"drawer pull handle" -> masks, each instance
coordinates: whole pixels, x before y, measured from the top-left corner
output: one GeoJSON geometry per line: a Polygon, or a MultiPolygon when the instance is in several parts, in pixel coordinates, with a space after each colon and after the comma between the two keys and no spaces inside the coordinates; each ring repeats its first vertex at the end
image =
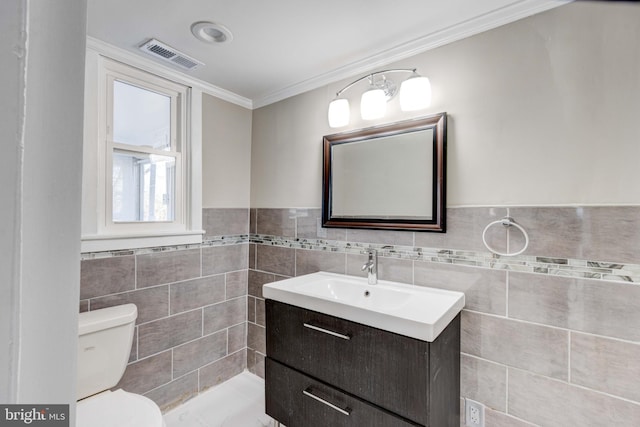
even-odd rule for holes
{"type": "Polygon", "coordinates": [[[311,324],[305,323],[303,323],[303,326],[307,328],[321,332],[346,340],[350,340],[351,337],[347,335],[341,334],[340,333],[325,329],[311,324]]]}
{"type": "Polygon", "coordinates": [[[303,394],[317,401],[322,403],[327,406],[328,406],[342,414],[349,416],[350,414],[350,410],[349,408],[343,409],[311,393],[312,388],[308,388],[305,390],[303,390],[303,394]]]}

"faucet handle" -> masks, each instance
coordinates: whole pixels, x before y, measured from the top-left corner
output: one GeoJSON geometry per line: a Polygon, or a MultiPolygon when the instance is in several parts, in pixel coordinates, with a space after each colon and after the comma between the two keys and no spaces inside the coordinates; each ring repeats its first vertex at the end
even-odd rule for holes
{"type": "Polygon", "coordinates": [[[368,259],[366,263],[362,266],[362,271],[365,271],[367,268],[371,271],[376,268],[377,258],[377,252],[375,249],[369,248],[368,250],[367,248],[368,259]]]}

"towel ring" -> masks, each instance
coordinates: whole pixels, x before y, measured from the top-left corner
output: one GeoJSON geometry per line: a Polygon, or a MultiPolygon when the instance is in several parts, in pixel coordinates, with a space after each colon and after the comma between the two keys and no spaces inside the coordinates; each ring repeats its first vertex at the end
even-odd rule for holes
{"type": "Polygon", "coordinates": [[[482,234],[482,239],[484,244],[488,250],[497,255],[504,256],[515,256],[520,254],[524,252],[527,248],[529,244],[529,237],[525,229],[520,225],[515,222],[512,217],[507,216],[499,220],[489,223],[485,228],[482,234]],[[487,243],[486,236],[488,229],[497,224],[501,224],[506,227],[514,226],[520,230],[525,238],[525,242],[523,248],[516,252],[510,253],[503,253],[499,252],[494,249],[487,243]]]}

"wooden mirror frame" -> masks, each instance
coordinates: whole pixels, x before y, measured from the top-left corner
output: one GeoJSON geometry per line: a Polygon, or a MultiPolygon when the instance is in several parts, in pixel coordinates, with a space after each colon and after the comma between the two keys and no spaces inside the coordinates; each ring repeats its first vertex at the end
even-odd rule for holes
{"type": "Polygon", "coordinates": [[[442,232],[446,231],[445,211],[446,205],[446,175],[445,171],[446,163],[446,113],[440,113],[435,115],[403,121],[395,123],[329,135],[323,137],[323,187],[322,226],[334,228],[354,228],[442,232]],[[385,137],[429,129],[433,129],[433,173],[431,193],[433,202],[431,219],[401,218],[377,218],[364,216],[352,217],[337,217],[332,215],[332,148],[338,145],[353,142],[360,142],[381,137],[385,137]]]}

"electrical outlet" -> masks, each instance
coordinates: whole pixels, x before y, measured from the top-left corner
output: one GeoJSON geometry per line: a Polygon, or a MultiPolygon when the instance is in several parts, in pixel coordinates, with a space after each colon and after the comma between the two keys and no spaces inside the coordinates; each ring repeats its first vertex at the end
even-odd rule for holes
{"type": "Polygon", "coordinates": [[[471,427],[484,427],[484,408],[485,408],[483,404],[470,399],[465,399],[465,425],[471,427]]]}

